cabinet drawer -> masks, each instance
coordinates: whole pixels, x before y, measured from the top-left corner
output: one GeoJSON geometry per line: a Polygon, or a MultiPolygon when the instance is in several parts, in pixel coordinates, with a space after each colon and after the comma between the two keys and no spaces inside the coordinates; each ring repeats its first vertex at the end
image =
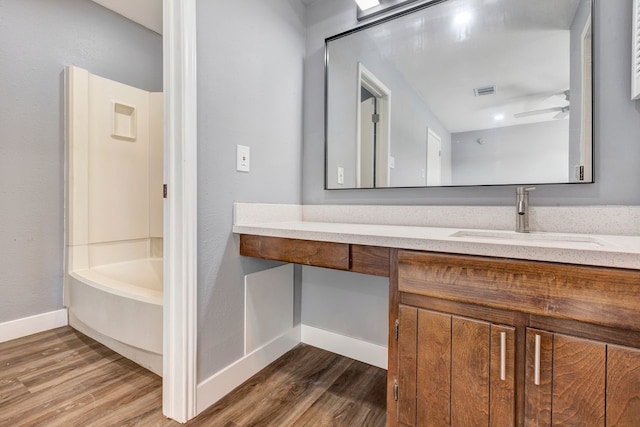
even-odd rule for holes
{"type": "Polygon", "coordinates": [[[385,247],[380,247],[356,245],[351,245],[350,258],[350,271],[360,273],[385,277],[389,277],[389,269],[390,249],[385,247]]]}
{"type": "Polygon", "coordinates": [[[342,243],[323,242],[251,235],[243,235],[240,235],[240,254],[246,256],[286,262],[291,263],[345,270],[349,270],[349,245],[342,243]]]}
{"type": "Polygon", "coordinates": [[[640,271],[583,266],[472,256],[439,254],[409,251],[398,251],[398,289],[402,292],[461,302],[558,318],[575,320],[636,331],[640,330],[640,271]]]}

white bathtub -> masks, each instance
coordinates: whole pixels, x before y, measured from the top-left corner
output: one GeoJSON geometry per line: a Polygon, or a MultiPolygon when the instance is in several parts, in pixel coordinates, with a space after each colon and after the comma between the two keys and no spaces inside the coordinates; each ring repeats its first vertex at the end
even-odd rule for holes
{"type": "Polygon", "coordinates": [[[89,268],[70,272],[68,284],[68,297],[69,319],[71,326],[104,344],[128,358],[160,375],[162,371],[162,340],[163,270],[161,258],[150,258],[96,266],[89,268]]]}

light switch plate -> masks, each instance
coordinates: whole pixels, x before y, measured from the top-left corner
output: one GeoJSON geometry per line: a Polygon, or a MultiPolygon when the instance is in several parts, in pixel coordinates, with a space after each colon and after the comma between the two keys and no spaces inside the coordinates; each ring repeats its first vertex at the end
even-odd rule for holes
{"type": "Polygon", "coordinates": [[[250,172],[250,147],[241,145],[237,145],[237,171],[244,172],[250,172]]]}
{"type": "Polygon", "coordinates": [[[342,167],[338,167],[337,176],[337,183],[340,185],[344,185],[344,168],[342,167]]]}

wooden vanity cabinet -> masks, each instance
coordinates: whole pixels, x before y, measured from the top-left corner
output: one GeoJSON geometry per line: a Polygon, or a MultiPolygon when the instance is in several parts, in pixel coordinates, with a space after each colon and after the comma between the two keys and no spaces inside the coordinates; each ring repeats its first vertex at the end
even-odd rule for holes
{"type": "Polygon", "coordinates": [[[392,272],[391,289],[397,289],[397,341],[390,340],[389,382],[394,384],[394,395],[389,397],[387,426],[640,426],[640,349],[640,297],[640,272],[594,267],[566,266],[559,264],[440,254],[400,250],[397,254],[397,268],[392,272]]]}
{"type": "Polygon", "coordinates": [[[463,426],[514,425],[515,418],[515,366],[515,328],[401,305],[399,311],[398,352],[399,356],[398,373],[398,406],[397,421],[399,425],[418,426],[463,426]]]}
{"type": "Polygon", "coordinates": [[[389,277],[389,350],[387,426],[447,426],[462,427],[485,426],[640,426],[640,271],[520,260],[423,252],[353,244],[312,241],[252,235],[240,235],[240,254],[247,256],[389,277]]]}

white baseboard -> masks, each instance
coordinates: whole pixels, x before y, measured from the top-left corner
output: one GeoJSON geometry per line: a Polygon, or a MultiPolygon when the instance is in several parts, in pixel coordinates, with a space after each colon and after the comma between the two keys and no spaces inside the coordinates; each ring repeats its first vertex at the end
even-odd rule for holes
{"type": "Polygon", "coordinates": [[[286,353],[300,343],[300,339],[301,331],[300,326],[296,326],[284,334],[259,348],[198,384],[196,395],[196,413],[199,414],[207,408],[219,400],[252,376],[286,353]]]}
{"type": "Polygon", "coordinates": [[[306,344],[316,347],[378,367],[387,369],[388,361],[388,351],[387,347],[362,341],[354,338],[306,325],[301,325],[301,341],[306,344]]]}
{"type": "Polygon", "coordinates": [[[0,343],[23,337],[56,328],[68,325],[68,321],[67,308],[15,320],[0,324],[0,343]]]}
{"type": "Polygon", "coordinates": [[[227,394],[301,342],[316,347],[385,369],[387,369],[387,347],[381,346],[306,325],[298,325],[279,337],[259,348],[198,384],[196,396],[196,411],[198,415],[227,394]]]}

